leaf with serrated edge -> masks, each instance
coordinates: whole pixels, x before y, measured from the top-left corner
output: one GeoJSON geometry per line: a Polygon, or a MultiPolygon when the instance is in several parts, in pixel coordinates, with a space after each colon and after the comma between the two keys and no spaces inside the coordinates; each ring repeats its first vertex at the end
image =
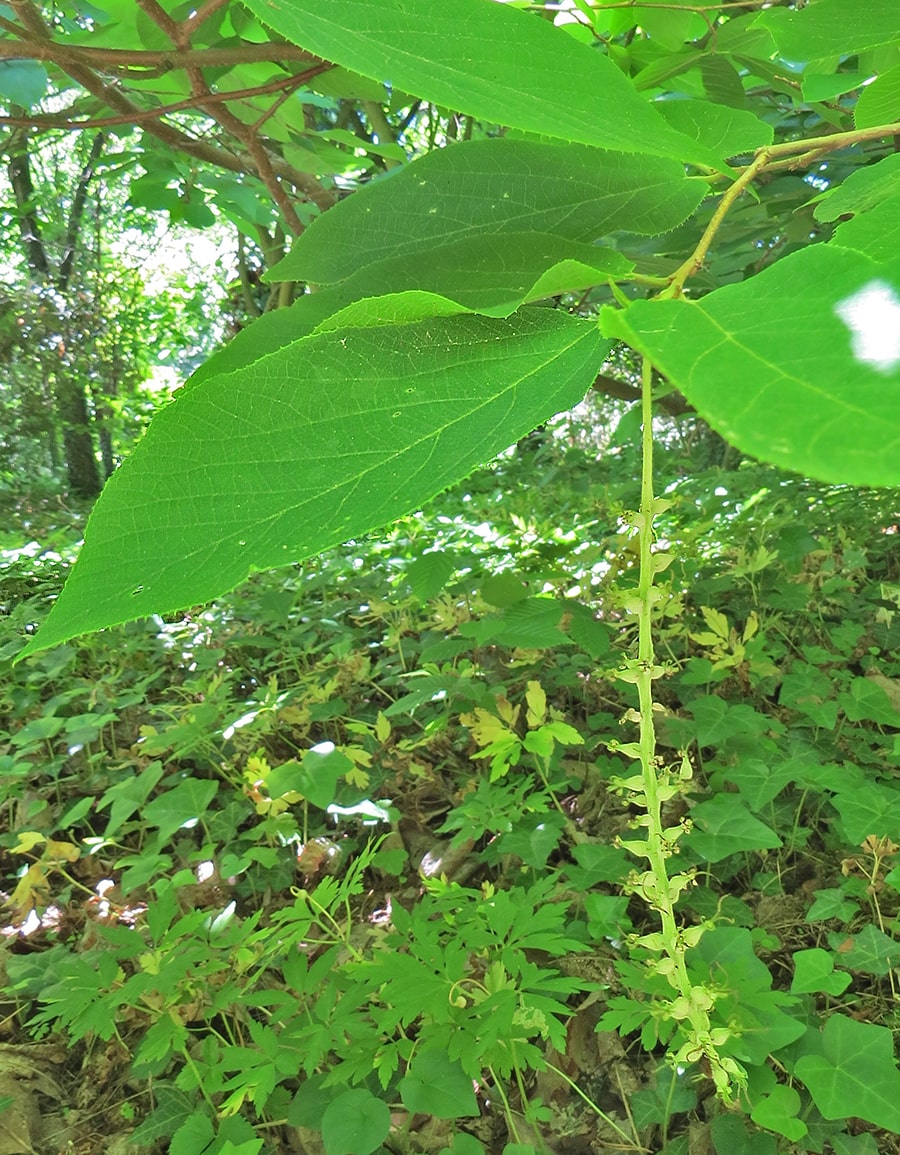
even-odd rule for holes
{"type": "Polygon", "coordinates": [[[609,349],[594,325],[553,310],[533,308],[505,320],[468,316],[436,318],[406,325],[340,330],[313,336],[279,350],[236,373],[207,379],[187,390],[157,415],[135,453],[109,481],[91,516],[82,553],[46,623],[22,656],[91,630],[209,600],[230,590],[254,571],[300,560],[410,512],[557,412],[580,401],[609,349]]]}
{"type": "Polygon", "coordinates": [[[377,0],[289,0],[246,0],[247,6],[275,31],[319,56],[441,106],[513,128],[619,150],[710,163],[710,152],[689,138],[670,129],[608,57],[531,14],[485,0],[377,0]]]}

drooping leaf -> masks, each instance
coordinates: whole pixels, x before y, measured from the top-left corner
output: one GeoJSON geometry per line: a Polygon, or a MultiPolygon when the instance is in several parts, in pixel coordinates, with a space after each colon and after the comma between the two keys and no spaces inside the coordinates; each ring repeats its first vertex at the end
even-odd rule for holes
{"type": "Polygon", "coordinates": [[[287,5],[265,0],[248,0],[248,7],[278,33],[319,56],[434,103],[513,128],[597,146],[709,163],[711,155],[701,146],[669,128],[609,58],[532,15],[484,0],[445,0],[439,5],[423,0],[293,0],[287,5]]]}
{"type": "Polygon", "coordinates": [[[531,232],[587,243],[622,229],[647,236],[662,233],[679,225],[697,208],[706,192],[705,183],[687,178],[678,162],[647,156],[630,156],[582,146],[524,140],[499,139],[471,142],[431,153],[386,180],[370,184],[317,219],[295,243],[289,255],[267,274],[269,280],[306,280],[325,285],[344,280],[369,264],[430,251],[478,236],[531,232]]]}
{"type": "Polygon", "coordinates": [[[209,600],[231,589],[254,571],[301,559],[408,513],[585,393],[608,348],[594,325],[548,309],[528,309],[505,321],[460,315],[403,325],[325,332],[274,352],[241,371],[200,381],[159,414],[129,461],[110,479],[91,517],[82,554],[40,634],[23,655],[92,629],[209,600]]]}
{"type": "MultiPolygon", "coordinates": [[[[336,313],[356,301],[409,291],[435,294],[486,316],[508,316],[524,303],[616,279],[623,279],[633,270],[633,263],[608,246],[592,245],[535,232],[509,233],[462,238],[429,250],[381,260],[363,267],[344,281],[302,299],[311,301],[305,312],[310,319],[323,318],[329,309],[336,313]]],[[[434,316],[439,310],[428,310],[434,316]]]]}
{"type": "Polygon", "coordinates": [[[659,102],[660,112],[672,127],[686,134],[693,135],[718,155],[729,157],[743,152],[747,152],[771,143],[774,135],[773,128],[748,111],[702,100],[689,99],[659,102]]]}
{"type": "Polygon", "coordinates": [[[622,311],[605,308],[601,320],[608,336],[620,336],[649,357],[721,434],[744,452],[823,480],[864,485],[890,485],[900,483],[900,261],[878,264],[860,253],[820,244],[792,255],[748,281],[723,288],[698,301],[639,301],[622,311]]]}

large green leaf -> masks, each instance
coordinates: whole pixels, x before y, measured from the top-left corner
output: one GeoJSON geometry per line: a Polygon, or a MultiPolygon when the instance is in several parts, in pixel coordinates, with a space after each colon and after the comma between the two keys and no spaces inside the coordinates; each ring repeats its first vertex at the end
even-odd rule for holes
{"type": "Polygon", "coordinates": [[[266,0],[247,0],[247,6],[275,31],[321,57],[441,105],[497,123],[566,140],[632,152],[710,163],[709,150],[668,127],[610,59],[541,19],[492,0],[367,0],[290,0],[289,4],[266,0]]]}
{"type": "Polygon", "coordinates": [[[420,253],[478,236],[530,231],[586,243],[621,230],[647,235],[663,234],[681,224],[699,205],[707,189],[704,181],[687,178],[678,162],[652,157],[627,155],[576,145],[501,139],[466,143],[432,153],[388,178],[369,185],[318,218],[296,242],[290,254],[269,273],[267,279],[304,280],[325,284],[343,280],[368,264],[420,253]]]}
{"type": "Polygon", "coordinates": [[[892,1035],[886,1028],[858,1021],[836,1013],[827,1020],[821,1040],[821,1053],[806,1054],[796,1062],[795,1072],[809,1090],[816,1106],[826,1119],[857,1117],[891,1132],[900,1132],[900,1077],[894,1057],[892,1035]]]}
{"type": "Polygon", "coordinates": [[[582,399],[608,349],[594,325],[550,309],[528,309],[506,321],[465,315],[373,328],[341,329],[297,341],[236,372],[201,380],[158,414],[132,456],[109,481],[90,519],[81,555],[48,620],[22,656],[90,630],[208,600],[229,590],[254,571],[298,560],[408,513],[552,415],[582,399]]]}
{"type": "Polygon", "coordinates": [[[781,55],[792,61],[809,61],[837,55],[852,55],[863,50],[900,42],[900,6],[896,0],[832,0],[813,0],[801,9],[774,8],[760,14],[756,23],[772,33],[781,55]]]}
{"type": "Polygon", "coordinates": [[[725,287],[700,300],[639,301],[620,312],[607,306],[601,319],[607,336],[620,337],[648,356],[727,440],[749,454],[823,480],[862,485],[896,485],[900,478],[900,259],[879,265],[861,253],[820,244],[787,257],[749,281],[725,287]]]}

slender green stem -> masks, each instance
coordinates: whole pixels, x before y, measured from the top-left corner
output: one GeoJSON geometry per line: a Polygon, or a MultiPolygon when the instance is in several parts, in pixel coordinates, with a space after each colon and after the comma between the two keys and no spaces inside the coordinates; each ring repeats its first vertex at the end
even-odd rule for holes
{"type": "Polygon", "coordinates": [[[596,1115],[600,1118],[633,1149],[639,1151],[647,1151],[642,1146],[598,1106],[593,1101],[563,1070],[551,1063],[546,1062],[547,1069],[553,1072],[567,1084],[571,1090],[575,1092],[596,1115]]]}

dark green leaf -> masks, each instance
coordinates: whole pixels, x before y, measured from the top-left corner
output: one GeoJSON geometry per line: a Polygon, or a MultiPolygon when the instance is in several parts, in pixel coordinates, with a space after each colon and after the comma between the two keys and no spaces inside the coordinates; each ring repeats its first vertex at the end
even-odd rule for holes
{"type": "Polygon", "coordinates": [[[0,96],[4,97],[11,103],[29,110],[41,101],[47,91],[48,83],[48,75],[44,67],[36,60],[0,60],[0,96]]]}
{"type": "Polygon", "coordinates": [[[735,853],[751,850],[769,849],[781,846],[782,842],[776,833],[750,813],[737,795],[723,793],[697,805],[691,812],[694,827],[685,844],[705,862],[715,863],[735,853]]]}
{"type": "Polygon", "coordinates": [[[175,832],[189,822],[195,822],[202,818],[218,789],[217,782],[188,778],[145,805],[142,816],[147,825],[159,827],[159,841],[162,846],[175,832]]]}

